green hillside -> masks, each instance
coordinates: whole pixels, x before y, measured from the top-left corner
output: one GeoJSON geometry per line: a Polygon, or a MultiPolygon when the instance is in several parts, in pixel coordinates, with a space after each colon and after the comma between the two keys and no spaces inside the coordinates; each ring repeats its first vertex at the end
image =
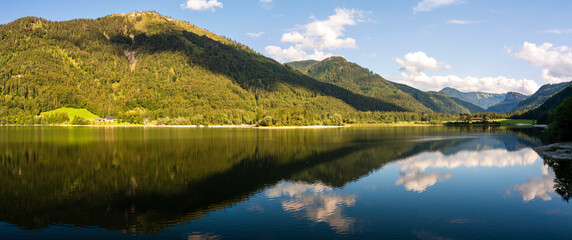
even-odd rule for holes
{"type": "MultiPolygon", "coordinates": [[[[393,93],[398,99],[368,97],[335,85],[318,81],[303,75],[236,42],[201,29],[191,24],[166,17],[154,12],[135,12],[128,14],[116,14],[97,19],[80,19],[62,22],[55,22],[33,17],[22,18],[0,27],[0,124],[33,123],[39,113],[65,107],[86,109],[98,116],[114,116],[118,119],[128,119],[132,122],[139,122],[148,117],[155,119],[181,117],[189,124],[231,124],[254,123],[266,117],[271,120],[270,124],[283,125],[335,124],[333,114],[354,114],[361,111],[398,111],[425,110],[423,106],[414,102],[399,92],[393,93]]],[[[388,85],[383,91],[393,92],[388,85]]]]}
{"type": "Polygon", "coordinates": [[[312,60],[305,60],[301,61],[295,61],[287,63],[285,65],[292,68],[292,69],[305,73],[310,66],[314,64],[319,62],[320,61],[312,60]]]}
{"type": "Polygon", "coordinates": [[[452,97],[457,98],[466,102],[468,102],[478,106],[484,109],[486,109],[505,100],[507,94],[496,94],[480,92],[461,92],[456,89],[447,87],[439,91],[442,93],[444,93],[452,97]]]}
{"type": "Polygon", "coordinates": [[[354,93],[371,97],[388,103],[387,108],[395,108],[391,111],[398,111],[400,107],[407,111],[422,112],[431,112],[431,110],[415,99],[402,91],[391,83],[380,76],[354,63],[349,62],[341,57],[331,57],[320,62],[305,61],[299,62],[287,63],[286,65],[301,71],[311,77],[320,81],[338,86],[349,90],[354,93]]]}
{"type": "Polygon", "coordinates": [[[481,112],[484,110],[477,106],[451,97],[445,94],[436,92],[424,92],[404,84],[393,83],[397,88],[410,95],[427,107],[432,110],[436,112],[447,113],[472,113],[481,112]]]}
{"type": "Polygon", "coordinates": [[[72,119],[76,117],[81,117],[86,119],[93,120],[97,118],[99,118],[99,116],[95,115],[87,110],[85,109],[64,108],[60,108],[58,109],[46,112],[42,112],[39,116],[46,116],[60,113],[67,114],[68,118],[72,119]]]}
{"type": "Polygon", "coordinates": [[[525,112],[517,117],[519,118],[532,119],[536,119],[540,123],[549,123],[553,121],[554,113],[558,106],[562,104],[568,98],[572,97],[572,86],[568,86],[561,91],[555,94],[535,109],[525,112]]]}
{"type": "Polygon", "coordinates": [[[544,85],[531,96],[527,99],[518,104],[512,111],[514,112],[518,112],[522,111],[535,109],[541,105],[551,97],[565,88],[571,85],[572,82],[565,82],[557,84],[548,84],[544,85]]]}

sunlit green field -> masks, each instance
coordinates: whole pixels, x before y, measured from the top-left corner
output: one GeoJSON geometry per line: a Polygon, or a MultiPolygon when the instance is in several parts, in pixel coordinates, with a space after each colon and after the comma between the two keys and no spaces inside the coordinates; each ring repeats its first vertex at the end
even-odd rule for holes
{"type": "Polygon", "coordinates": [[[58,108],[58,109],[46,112],[42,112],[39,116],[44,116],[59,113],[67,113],[69,118],[72,119],[77,116],[80,117],[90,120],[93,120],[100,117],[92,113],[86,109],[64,108],[66,107],[63,108],[58,108]]]}
{"type": "Polygon", "coordinates": [[[535,120],[523,119],[494,119],[490,121],[497,122],[498,122],[502,124],[534,124],[535,122],[535,120]]]}

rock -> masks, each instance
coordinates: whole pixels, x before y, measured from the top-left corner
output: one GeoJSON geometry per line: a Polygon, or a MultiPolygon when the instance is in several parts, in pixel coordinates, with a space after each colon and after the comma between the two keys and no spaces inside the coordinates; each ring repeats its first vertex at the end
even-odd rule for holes
{"type": "Polygon", "coordinates": [[[572,160],[572,142],[569,142],[565,143],[557,143],[544,146],[535,148],[534,150],[539,153],[542,157],[546,158],[550,158],[556,160],[572,160]]]}

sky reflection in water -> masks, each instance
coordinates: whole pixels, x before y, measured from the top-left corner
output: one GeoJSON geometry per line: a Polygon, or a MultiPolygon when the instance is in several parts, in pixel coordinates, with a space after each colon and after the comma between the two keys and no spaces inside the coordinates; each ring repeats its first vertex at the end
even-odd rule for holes
{"type": "Polygon", "coordinates": [[[1,153],[4,169],[0,173],[2,187],[0,230],[7,238],[32,239],[38,238],[75,239],[78,231],[86,233],[86,238],[124,238],[220,239],[253,238],[282,239],[305,238],[339,238],[370,239],[379,237],[420,239],[435,238],[556,238],[572,234],[572,216],[567,202],[563,201],[570,193],[570,164],[548,165],[531,147],[542,144],[534,134],[519,131],[442,128],[398,128],[305,130],[297,131],[202,129],[120,129],[8,128],[8,132],[0,132],[0,147],[6,150],[1,153]]]}

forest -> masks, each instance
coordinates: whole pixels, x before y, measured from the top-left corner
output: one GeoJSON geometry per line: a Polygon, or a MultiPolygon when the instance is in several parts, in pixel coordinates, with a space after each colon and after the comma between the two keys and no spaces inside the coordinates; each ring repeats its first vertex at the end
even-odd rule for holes
{"type": "Polygon", "coordinates": [[[42,113],[62,108],[85,109],[99,117],[113,116],[119,123],[140,124],[152,119],[162,125],[229,125],[252,124],[264,126],[340,125],[349,124],[409,122],[439,123],[443,121],[470,121],[474,106],[437,93],[427,93],[405,86],[397,86],[366,69],[339,58],[332,58],[321,63],[312,61],[283,65],[254,51],[248,47],[228,38],[216,35],[189,23],[172,19],[154,12],[136,12],[128,14],[117,14],[95,19],[79,19],[61,22],[55,22],[30,16],[0,26],[0,118],[0,124],[92,124],[94,118],[72,117],[63,113],[48,115],[42,113]]]}

